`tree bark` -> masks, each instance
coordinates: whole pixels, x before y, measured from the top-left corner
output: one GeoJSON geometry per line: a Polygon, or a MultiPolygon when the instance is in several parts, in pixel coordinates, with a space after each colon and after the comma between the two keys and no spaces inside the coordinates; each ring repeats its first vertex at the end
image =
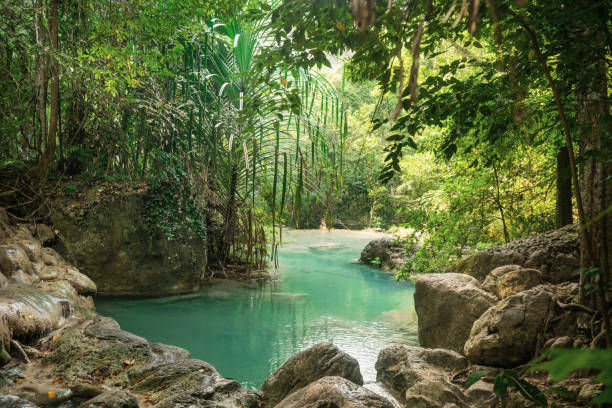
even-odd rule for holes
{"type": "Polygon", "coordinates": [[[566,146],[560,148],[557,154],[556,161],[556,227],[560,228],[573,222],[572,207],[572,193],[570,173],[569,153],[566,146]]]}
{"type": "Polygon", "coordinates": [[[594,272],[590,275],[591,282],[597,285],[597,299],[592,299],[602,313],[606,342],[610,346],[610,333],[608,289],[610,278],[610,264],[612,260],[612,214],[612,185],[610,181],[612,174],[612,159],[610,133],[610,111],[607,96],[606,44],[605,31],[605,20],[602,20],[601,10],[589,6],[589,2],[585,0],[580,4],[587,13],[582,14],[576,25],[583,39],[578,52],[578,56],[583,65],[582,69],[576,73],[576,89],[579,153],[583,160],[580,169],[580,182],[583,193],[584,209],[589,235],[583,244],[581,256],[582,266],[594,272]],[[583,247],[590,242],[591,247],[588,251],[583,247]]]}
{"type": "Polygon", "coordinates": [[[47,139],[47,90],[48,86],[47,69],[48,58],[45,49],[45,30],[43,22],[44,3],[43,0],[38,0],[35,22],[36,26],[36,42],[38,50],[36,77],[36,97],[37,101],[36,114],[39,125],[38,139],[36,144],[39,151],[43,152],[43,144],[47,139]]]}
{"type": "Polygon", "coordinates": [[[57,0],[50,0],[49,7],[49,33],[51,50],[52,54],[50,62],[51,82],[50,115],[49,128],[44,160],[45,174],[52,168],[54,164],[59,117],[59,67],[57,59],[58,45],[58,25],[59,21],[58,10],[58,4],[57,0]]]}

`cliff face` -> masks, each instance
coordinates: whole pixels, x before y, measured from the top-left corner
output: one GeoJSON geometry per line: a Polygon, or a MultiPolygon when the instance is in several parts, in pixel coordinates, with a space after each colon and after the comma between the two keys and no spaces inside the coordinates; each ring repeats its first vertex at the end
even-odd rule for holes
{"type": "MultiPolygon", "coordinates": [[[[206,269],[207,251],[206,239],[184,227],[179,238],[155,229],[151,224],[155,222],[147,205],[151,192],[145,187],[137,189],[114,190],[111,194],[98,188],[84,193],[87,197],[83,200],[73,197],[62,197],[53,204],[57,209],[51,213],[51,221],[59,235],[54,245],[55,249],[84,273],[96,282],[99,295],[164,295],[188,293],[198,291],[206,269]]],[[[178,226],[186,222],[186,216],[174,220],[178,226]]]]}

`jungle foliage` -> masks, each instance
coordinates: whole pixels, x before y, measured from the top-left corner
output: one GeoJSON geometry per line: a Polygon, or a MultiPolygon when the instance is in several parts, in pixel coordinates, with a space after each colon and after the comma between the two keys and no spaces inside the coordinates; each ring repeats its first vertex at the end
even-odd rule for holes
{"type": "MultiPolygon", "coordinates": [[[[263,267],[267,253],[265,227],[282,228],[282,221],[301,227],[307,204],[315,201],[330,202],[342,182],[342,145],[348,128],[346,114],[335,89],[321,76],[300,68],[258,69],[254,60],[271,40],[271,32],[257,20],[247,20],[241,13],[247,2],[122,1],[116,2],[39,0],[3,3],[0,12],[2,67],[0,113],[1,145],[0,164],[6,173],[17,174],[29,187],[11,189],[2,197],[12,213],[33,218],[40,217],[39,208],[25,210],[19,206],[27,199],[23,191],[41,191],[30,186],[69,177],[118,180],[145,180],[151,187],[148,213],[152,233],[164,233],[169,239],[180,239],[177,214],[186,214],[194,233],[209,234],[210,253],[217,259],[209,265],[243,261],[250,267],[263,267]]],[[[271,233],[273,251],[277,233],[271,233]]]]}

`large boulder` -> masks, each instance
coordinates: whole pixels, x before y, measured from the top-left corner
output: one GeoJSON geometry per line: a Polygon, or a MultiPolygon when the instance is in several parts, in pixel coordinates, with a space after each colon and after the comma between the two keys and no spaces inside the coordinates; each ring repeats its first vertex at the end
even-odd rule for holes
{"type": "Polygon", "coordinates": [[[441,408],[448,404],[454,404],[458,407],[467,407],[467,401],[460,388],[446,379],[447,373],[456,370],[461,370],[467,368],[468,362],[466,358],[453,351],[441,349],[428,349],[412,346],[401,345],[386,348],[380,352],[375,366],[377,373],[377,380],[389,387],[398,395],[402,397],[406,407],[441,408]]]}
{"type": "Polygon", "coordinates": [[[406,249],[399,243],[397,241],[387,237],[383,237],[370,241],[362,251],[360,258],[361,263],[372,265],[379,266],[386,270],[395,271],[401,268],[407,256],[406,249]]]}
{"type": "Polygon", "coordinates": [[[575,271],[579,266],[579,236],[576,225],[570,225],[559,229],[537,235],[516,240],[504,245],[493,247],[479,252],[458,262],[450,268],[452,272],[464,273],[475,277],[482,282],[490,272],[497,267],[507,265],[519,265],[526,268],[532,268],[541,271],[545,281],[555,283],[575,279],[575,271]]]}
{"type": "Polygon", "coordinates": [[[414,298],[416,311],[418,316],[418,332],[420,345],[427,348],[446,348],[463,354],[465,342],[469,336],[472,325],[485,311],[497,302],[497,297],[482,289],[478,280],[468,275],[452,273],[445,274],[429,274],[420,276],[416,281],[414,298]]]}
{"type": "Polygon", "coordinates": [[[381,396],[367,389],[341,377],[333,376],[328,376],[318,380],[284,398],[276,407],[279,408],[316,408],[323,407],[346,408],[394,408],[393,404],[381,396]]]}
{"type": "Polygon", "coordinates": [[[108,390],[81,404],[78,408],[139,408],[138,400],[134,396],[123,390],[108,390]]]}
{"type": "Polygon", "coordinates": [[[357,360],[330,343],[324,342],[315,345],[292,356],[266,379],[261,390],[268,406],[273,407],[289,394],[317,380],[327,376],[336,376],[344,378],[358,385],[363,385],[363,380],[357,360]]]}
{"type": "Polygon", "coordinates": [[[147,395],[150,400],[159,401],[156,406],[160,408],[186,408],[199,406],[249,408],[260,407],[261,399],[257,392],[250,390],[245,390],[237,381],[223,378],[210,364],[199,360],[189,359],[176,361],[168,364],[156,364],[144,369],[137,368],[130,371],[128,375],[134,391],[147,395]]]}
{"type": "Polygon", "coordinates": [[[51,213],[51,221],[59,232],[54,248],[81,271],[95,282],[99,295],[157,295],[190,293],[198,290],[205,273],[207,245],[206,239],[193,232],[186,226],[189,222],[180,217],[175,220],[177,224],[186,227],[175,230],[173,225],[169,231],[157,231],[149,206],[151,195],[146,188],[141,190],[120,192],[115,195],[105,191],[100,192],[96,189],[83,193],[90,196],[85,201],[93,204],[83,207],[82,200],[73,200],[69,198],[61,198],[53,204],[59,209],[51,213]]]}
{"type": "Polygon", "coordinates": [[[518,265],[507,265],[493,269],[485,279],[482,286],[486,290],[494,294],[501,299],[532,288],[542,283],[542,276],[541,272],[535,269],[527,268],[523,268],[518,265]]]}
{"type": "Polygon", "coordinates": [[[132,399],[127,392],[131,392],[146,396],[147,401],[155,401],[158,408],[217,407],[253,408],[261,406],[261,397],[257,392],[245,389],[236,381],[224,378],[208,363],[190,358],[189,352],[181,348],[150,342],[143,338],[122,330],[114,320],[98,316],[77,322],[73,325],[64,327],[41,341],[41,349],[45,354],[41,363],[47,367],[52,377],[60,377],[71,386],[71,390],[76,397],[76,387],[80,388],[79,395],[92,394],[82,408],[107,406],[132,407],[132,399]],[[103,383],[110,392],[101,394],[87,387],[92,380],[103,383]]]}
{"type": "Polygon", "coordinates": [[[471,363],[499,367],[513,367],[527,362],[534,357],[538,338],[543,332],[545,321],[552,304],[553,291],[547,286],[541,285],[532,289],[507,297],[499,303],[485,312],[473,325],[470,336],[465,345],[465,352],[471,363]]]}
{"type": "Polygon", "coordinates": [[[70,299],[51,294],[32,286],[20,284],[10,284],[0,288],[0,319],[5,322],[9,337],[15,337],[38,336],[60,327],[66,317],[70,317],[73,311],[70,299]]]}

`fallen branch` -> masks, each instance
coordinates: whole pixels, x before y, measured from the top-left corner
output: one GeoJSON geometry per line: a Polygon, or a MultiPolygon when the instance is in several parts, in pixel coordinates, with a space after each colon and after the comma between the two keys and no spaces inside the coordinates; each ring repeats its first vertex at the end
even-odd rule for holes
{"type": "Polygon", "coordinates": [[[557,306],[564,310],[570,309],[582,311],[591,314],[595,314],[595,310],[592,309],[584,305],[577,303],[566,303],[568,304],[561,303],[558,299],[557,302],[557,306]]]}
{"type": "Polygon", "coordinates": [[[27,355],[18,341],[14,340],[11,340],[11,344],[21,353],[25,361],[26,361],[29,365],[30,361],[27,355]]]}

